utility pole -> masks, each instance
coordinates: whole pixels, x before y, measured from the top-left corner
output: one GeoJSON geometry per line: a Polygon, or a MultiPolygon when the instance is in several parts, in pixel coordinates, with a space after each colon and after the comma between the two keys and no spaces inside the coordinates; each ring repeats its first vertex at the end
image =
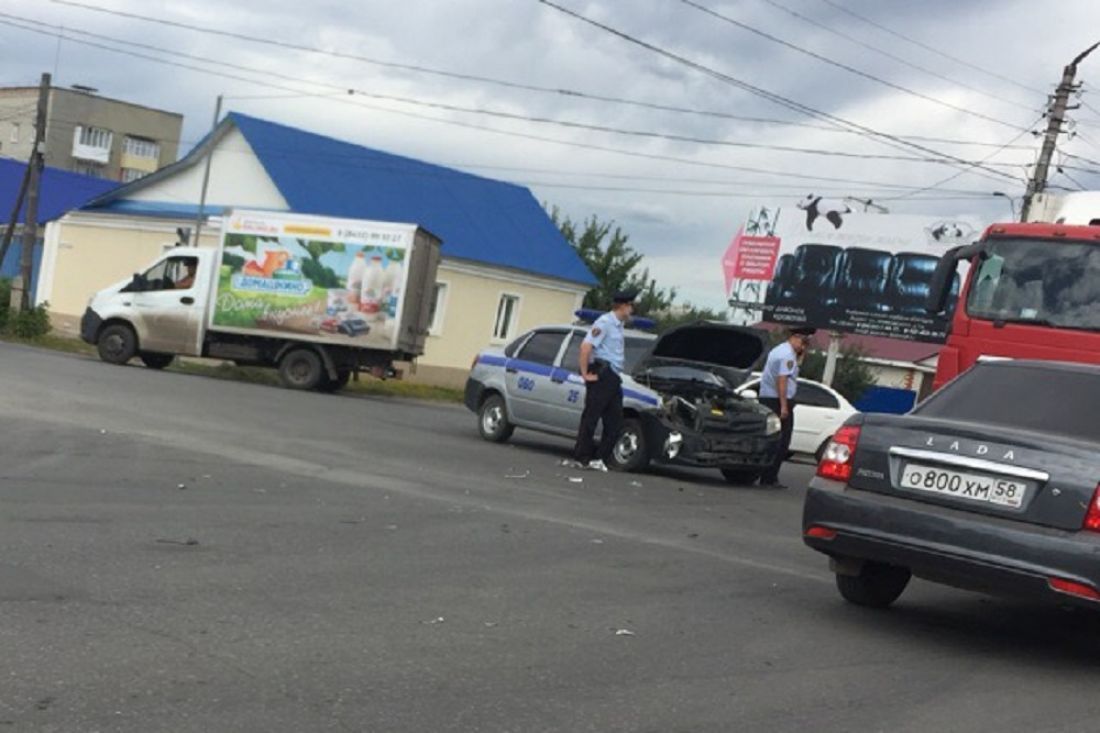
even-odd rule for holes
{"type": "Polygon", "coordinates": [[[41,78],[37,108],[33,149],[28,165],[29,173],[27,189],[27,201],[22,234],[21,270],[23,290],[20,310],[25,311],[32,307],[33,301],[31,286],[33,271],[33,254],[37,239],[38,201],[44,163],[44,141],[46,129],[49,92],[51,84],[51,74],[43,73],[41,78]]]}
{"type": "Polygon", "coordinates": [[[214,136],[218,126],[224,96],[218,95],[216,102],[214,117],[209,140],[210,149],[205,158],[205,165],[200,194],[200,199],[194,232],[193,247],[201,246],[201,237],[203,221],[205,217],[205,207],[213,154],[216,141],[214,136]]]}
{"type": "Polygon", "coordinates": [[[1057,139],[1062,130],[1066,112],[1073,108],[1069,107],[1069,97],[1077,88],[1075,80],[1078,65],[1100,45],[1099,41],[1083,51],[1064,68],[1062,78],[1053,96],[1047,116],[1048,122],[1043,144],[1032,177],[1028,182],[1021,211],[1021,221],[1027,222],[1035,196],[1045,191],[1050,167],[1056,147],[1057,139]]]}

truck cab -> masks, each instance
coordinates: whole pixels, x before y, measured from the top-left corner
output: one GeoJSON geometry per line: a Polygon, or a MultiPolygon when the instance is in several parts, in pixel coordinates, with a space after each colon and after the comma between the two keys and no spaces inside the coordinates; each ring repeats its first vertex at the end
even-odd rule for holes
{"type": "Polygon", "coordinates": [[[178,247],[167,252],[145,270],[100,291],[92,297],[81,321],[81,336],[87,342],[98,346],[104,361],[128,361],[136,353],[148,366],[151,362],[171,362],[171,355],[202,356],[203,331],[213,274],[216,250],[178,247]]]}

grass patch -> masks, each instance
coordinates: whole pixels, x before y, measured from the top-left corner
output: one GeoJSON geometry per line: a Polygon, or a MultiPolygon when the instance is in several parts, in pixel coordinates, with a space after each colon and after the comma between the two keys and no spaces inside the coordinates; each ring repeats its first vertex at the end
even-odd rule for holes
{"type": "Polygon", "coordinates": [[[77,338],[50,333],[41,336],[26,338],[9,333],[0,332],[0,341],[63,352],[90,355],[97,355],[96,348],[77,338]]]}
{"type": "Polygon", "coordinates": [[[412,383],[399,380],[379,380],[362,374],[359,382],[350,382],[345,391],[353,393],[381,396],[459,403],[464,401],[464,391],[460,389],[417,383],[412,383]]]}
{"type": "Polygon", "coordinates": [[[253,367],[243,367],[228,363],[204,363],[189,361],[177,360],[165,370],[167,371],[213,378],[276,386],[280,384],[276,370],[253,367]]]}

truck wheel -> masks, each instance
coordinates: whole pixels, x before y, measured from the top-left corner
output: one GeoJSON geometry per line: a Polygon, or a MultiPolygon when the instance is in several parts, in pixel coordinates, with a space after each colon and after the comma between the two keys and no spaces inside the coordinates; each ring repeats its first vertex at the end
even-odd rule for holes
{"type": "Polygon", "coordinates": [[[279,363],[279,374],[284,385],[290,389],[309,390],[316,389],[322,382],[324,375],[324,368],[320,357],[313,349],[297,348],[288,352],[279,363]]]}
{"type": "Polygon", "coordinates": [[[499,443],[507,441],[514,432],[514,427],[508,419],[505,402],[498,394],[492,394],[484,400],[478,412],[478,425],[481,436],[486,440],[499,443]]]}
{"type": "Polygon", "coordinates": [[[97,344],[98,354],[103,361],[118,365],[125,365],[137,354],[137,336],[129,325],[116,323],[108,326],[99,334],[97,344]]]}
{"type": "Polygon", "coordinates": [[[728,468],[722,468],[721,473],[727,482],[734,485],[747,486],[756,482],[761,474],[759,470],[728,468]]]}
{"type": "Polygon", "coordinates": [[[158,370],[164,369],[172,363],[175,357],[173,354],[168,354],[149,352],[141,352],[139,356],[141,360],[147,368],[158,370]]]}
{"type": "Polygon", "coordinates": [[[335,380],[330,378],[326,371],[323,375],[322,381],[317,388],[320,392],[330,393],[335,393],[346,387],[350,379],[351,374],[350,370],[337,370],[337,376],[335,380]]]}
{"type": "Polygon", "coordinates": [[[611,453],[610,467],[616,470],[627,472],[635,472],[643,470],[648,464],[650,460],[649,450],[642,424],[639,420],[631,418],[626,420],[611,453]]]}
{"type": "Polygon", "coordinates": [[[848,602],[861,606],[880,609],[888,607],[902,594],[911,578],[911,572],[905,568],[873,562],[865,562],[858,576],[836,574],[836,582],[839,592],[848,602]]]}

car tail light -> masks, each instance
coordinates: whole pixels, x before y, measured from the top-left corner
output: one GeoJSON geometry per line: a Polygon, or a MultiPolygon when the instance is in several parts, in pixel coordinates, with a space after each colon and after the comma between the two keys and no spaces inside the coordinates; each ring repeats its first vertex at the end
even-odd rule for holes
{"type": "Polygon", "coordinates": [[[808,528],[804,533],[806,537],[828,540],[834,539],[837,535],[837,531],[829,528],[815,525],[808,528]]]}
{"type": "Polygon", "coordinates": [[[1096,601],[1100,601],[1100,592],[1092,586],[1065,579],[1052,577],[1048,579],[1048,584],[1053,590],[1086,599],[1096,601]]]}
{"type": "Polygon", "coordinates": [[[824,451],[817,469],[817,476],[836,481],[848,481],[852,473],[852,466],[860,432],[860,426],[851,425],[841,427],[832,438],[824,451]]]}
{"type": "Polygon", "coordinates": [[[1100,486],[1097,486],[1089,503],[1083,523],[1083,529],[1095,532],[1100,532],[1100,486]]]}

